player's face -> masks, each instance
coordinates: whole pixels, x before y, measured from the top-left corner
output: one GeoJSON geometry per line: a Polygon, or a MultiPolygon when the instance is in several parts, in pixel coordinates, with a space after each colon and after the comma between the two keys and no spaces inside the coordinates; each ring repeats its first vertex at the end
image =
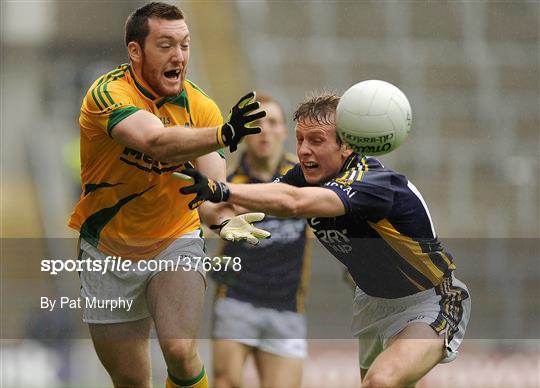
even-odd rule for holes
{"type": "Polygon", "coordinates": [[[154,92],[164,97],[174,96],[181,93],[189,59],[190,47],[190,40],[188,28],[184,20],[168,20],[157,18],[148,19],[149,33],[145,41],[145,46],[142,54],[141,75],[154,92]]]}
{"type": "Polygon", "coordinates": [[[262,130],[260,134],[253,136],[247,136],[246,139],[247,152],[254,157],[261,159],[267,159],[274,155],[281,152],[283,147],[283,143],[287,135],[287,128],[285,125],[283,114],[279,106],[273,102],[267,102],[265,103],[261,103],[261,110],[266,110],[266,116],[252,124],[252,126],[260,126],[262,130]]]}
{"type": "Polygon", "coordinates": [[[299,121],[296,126],[297,149],[297,153],[306,181],[310,184],[320,184],[338,175],[344,161],[350,155],[351,150],[342,145],[338,145],[336,137],[336,129],[334,124],[322,124],[308,119],[299,121]]]}

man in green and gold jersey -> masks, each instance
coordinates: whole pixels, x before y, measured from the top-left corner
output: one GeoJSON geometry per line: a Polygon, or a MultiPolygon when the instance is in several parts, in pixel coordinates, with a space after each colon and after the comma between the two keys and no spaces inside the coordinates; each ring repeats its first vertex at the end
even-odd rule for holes
{"type": "MultiPolygon", "coordinates": [[[[106,262],[109,256],[133,260],[129,271],[81,272],[81,297],[103,301],[125,299],[132,301],[130,309],[84,308],[83,320],[88,323],[97,354],[116,386],[150,387],[151,381],[149,333],[153,321],[168,368],[167,387],[208,387],[206,373],[197,351],[196,339],[201,321],[206,280],[198,258],[205,256],[198,212],[187,207],[191,198],[179,195],[178,190],[186,184],[171,177],[172,173],[193,165],[214,179],[225,180],[225,161],[218,150],[228,146],[233,152],[244,136],[261,132],[248,124],[265,116],[264,112],[252,113],[259,108],[253,92],[243,97],[233,108],[225,125],[215,103],[186,77],[190,51],[190,33],[182,11],[175,6],[162,3],[150,3],[136,10],[127,20],[125,40],[130,62],[98,78],[86,93],[80,112],[80,134],[82,193],[68,224],[80,233],[80,258],[106,262]],[[155,271],[146,270],[151,259],[158,264],[155,271]]],[[[253,227],[250,222],[262,219],[262,214],[234,216],[231,206],[205,205],[199,212],[206,223],[214,225],[227,239],[255,241],[270,234],[253,227]]]]}

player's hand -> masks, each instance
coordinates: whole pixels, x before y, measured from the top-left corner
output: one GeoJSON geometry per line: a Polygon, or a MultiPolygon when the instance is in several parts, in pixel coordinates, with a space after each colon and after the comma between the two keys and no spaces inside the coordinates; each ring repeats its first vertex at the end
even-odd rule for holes
{"type": "Polygon", "coordinates": [[[261,118],[266,116],[266,112],[262,111],[252,114],[252,112],[260,108],[260,104],[256,100],[256,93],[252,91],[240,99],[238,103],[231,108],[226,123],[218,129],[217,133],[218,143],[224,146],[228,146],[231,153],[236,150],[238,145],[244,137],[248,135],[260,133],[262,128],[258,127],[249,127],[249,124],[261,118]]]}
{"type": "Polygon", "coordinates": [[[193,180],[193,185],[182,187],[179,191],[183,194],[196,194],[195,198],[188,204],[189,208],[192,210],[200,206],[206,200],[216,203],[225,201],[229,198],[230,192],[227,184],[222,182],[215,181],[205,176],[195,169],[193,168],[187,168],[181,172],[174,172],[172,175],[177,178],[183,180],[193,180]]]}
{"type": "Polygon", "coordinates": [[[242,241],[244,240],[253,245],[259,244],[259,238],[270,238],[271,233],[253,226],[252,223],[260,221],[265,217],[265,213],[245,213],[247,214],[242,214],[225,221],[219,225],[214,225],[209,228],[214,229],[219,229],[220,238],[230,241],[242,241]]]}

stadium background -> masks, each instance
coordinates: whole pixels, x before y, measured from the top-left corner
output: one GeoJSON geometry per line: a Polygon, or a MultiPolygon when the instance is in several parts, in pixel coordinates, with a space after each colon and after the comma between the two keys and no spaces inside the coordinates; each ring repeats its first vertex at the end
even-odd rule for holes
{"type": "MultiPolygon", "coordinates": [[[[397,84],[407,94],[413,108],[413,130],[401,149],[380,159],[410,177],[428,202],[439,235],[457,259],[457,275],[468,284],[474,301],[469,333],[457,362],[435,368],[422,382],[423,386],[525,387],[540,386],[539,298],[540,294],[539,225],[540,216],[539,177],[539,2],[488,2],[368,2],[204,1],[178,3],[185,11],[193,39],[188,77],[202,87],[225,112],[245,91],[257,88],[270,92],[283,103],[289,119],[288,150],[294,151],[291,116],[295,106],[310,91],[328,89],[341,93],[352,84],[365,79],[381,79],[397,84]]],[[[39,296],[45,294],[78,295],[78,279],[74,273],[53,277],[39,271],[39,257],[57,257],[63,245],[72,246],[74,235],[64,224],[78,193],[72,167],[78,144],[77,118],[82,95],[96,76],[127,60],[123,43],[123,22],[130,12],[144,2],[136,1],[2,1],[1,6],[1,323],[1,386],[109,386],[107,377],[98,362],[84,328],[70,316],[45,319],[39,312],[39,296]]],[[[342,280],[341,267],[315,243],[307,309],[310,325],[310,355],[306,363],[304,386],[358,386],[356,343],[348,337],[351,292],[342,280]]],[[[157,347],[153,346],[155,384],[161,384],[164,372],[157,347]]],[[[201,340],[202,353],[210,367],[209,341],[201,340]]],[[[207,309],[211,307],[212,292],[208,293],[207,309]]],[[[208,319],[202,334],[208,339],[208,319]]],[[[247,382],[253,382],[253,373],[250,369],[247,382]]]]}

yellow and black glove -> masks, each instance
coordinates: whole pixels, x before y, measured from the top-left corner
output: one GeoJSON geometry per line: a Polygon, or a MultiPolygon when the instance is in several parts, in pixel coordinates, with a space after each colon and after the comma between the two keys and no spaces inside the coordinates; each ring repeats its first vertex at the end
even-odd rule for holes
{"type": "Polygon", "coordinates": [[[195,198],[191,201],[188,205],[191,210],[195,209],[201,205],[206,200],[216,203],[227,201],[229,197],[230,193],[228,185],[226,183],[215,181],[205,176],[195,169],[190,167],[181,172],[174,172],[172,175],[177,178],[183,180],[194,180],[192,185],[183,187],[179,190],[181,194],[196,194],[195,198]]]}
{"type": "Polygon", "coordinates": [[[217,142],[223,147],[229,146],[230,152],[236,151],[238,145],[244,137],[248,135],[260,133],[262,128],[258,127],[248,127],[249,124],[257,120],[266,116],[266,111],[260,111],[254,114],[250,114],[254,111],[260,108],[260,104],[256,100],[256,93],[252,91],[240,99],[238,103],[231,108],[226,122],[222,126],[218,128],[217,135],[217,142]]]}

